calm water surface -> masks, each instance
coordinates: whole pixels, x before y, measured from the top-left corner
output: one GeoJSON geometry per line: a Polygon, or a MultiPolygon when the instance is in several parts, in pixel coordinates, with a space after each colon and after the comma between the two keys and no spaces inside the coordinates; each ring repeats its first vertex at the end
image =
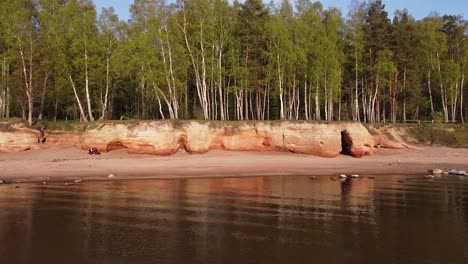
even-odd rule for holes
{"type": "Polygon", "coordinates": [[[310,177],[282,177],[230,178],[85,183],[72,186],[60,184],[43,185],[0,186],[0,263],[261,263],[468,263],[468,178],[444,177],[430,181],[420,177],[386,176],[373,179],[363,178],[344,182],[332,181],[328,176],[310,180],[310,177]]]}

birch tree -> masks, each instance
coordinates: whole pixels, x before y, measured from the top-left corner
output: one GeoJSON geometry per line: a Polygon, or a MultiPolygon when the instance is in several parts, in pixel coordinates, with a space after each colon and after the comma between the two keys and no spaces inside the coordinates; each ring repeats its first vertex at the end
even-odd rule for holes
{"type": "MultiPolygon", "coordinates": [[[[6,32],[5,36],[7,41],[7,44],[15,48],[21,69],[22,88],[26,97],[27,113],[27,117],[26,118],[29,125],[33,124],[33,118],[35,90],[36,85],[35,80],[35,69],[36,63],[35,59],[36,51],[36,43],[38,32],[38,12],[36,9],[37,5],[36,1],[26,0],[20,1],[7,1],[2,4],[2,16],[4,17],[6,32]]],[[[3,67],[5,71],[6,65],[4,57],[4,63],[3,67]]],[[[2,100],[6,101],[6,97],[2,100]]]]}
{"type": "Polygon", "coordinates": [[[109,105],[109,93],[112,82],[111,69],[111,65],[114,53],[118,44],[118,33],[120,24],[118,18],[113,7],[107,9],[103,8],[99,17],[98,23],[100,30],[102,33],[103,44],[105,48],[104,56],[105,60],[105,90],[100,92],[101,114],[100,119],[105,119],[109,105]]]}
{"type": "Polygon", "coordinates": [[[354,62],[353,64],[354,78],[354,93],[352,93],[353,102],[352,103],[352,116],[353,120],[361,120],[359,102],[359,95],[364,93],[362,90],[363,88],[361,84],[361,94],[359,91],[360,76],[364,73],[364,65],[360,65],[364,63],[364,50],[365,46],[364,37],[364,31],[365,3],[361,3],[355,0],[351,4],[351,9],[349,13],[349,19],[347,22],[348,26],[350,43],[352,47],[352,54],[351,56],[354,62]]]}

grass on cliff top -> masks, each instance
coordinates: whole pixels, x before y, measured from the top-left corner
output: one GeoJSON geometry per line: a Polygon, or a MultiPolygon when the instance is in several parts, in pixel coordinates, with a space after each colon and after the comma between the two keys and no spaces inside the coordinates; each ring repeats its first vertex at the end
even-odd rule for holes
{"type": "Polygon", "coordinates": [[[372,136],[381,134],[386,135],[389,139],[394,140],[395,139],[390,132],[390,129],[395,129],[402,132],[399,133],[401,137],[406,143],[424,145],[443,146],[459,148],[464,148],[468,147],[468,124],[437,123],[433,124],[420,124],[398,123],[395,124],[391,123],[379,123],[367,124],[363,123],[363,124],[372,136]]]}
{"type": "Polygon", "coordinates": [[[98,128],[106,124],[113,124],[111,125],[124,124],[130,126],[135,126],[145,122],[154,122],[171,124],[175,128],[182,127],[184,123],[194,121],[203,124],[207,124],[211,127],[220,128],[218,127],[228,126],[232,128],[238,128],[242,126],[255,124],[260,122],[264,122],[274,126],[279,125],[284,122],[303,124],[309,123],[314,124],[333,124],[354,123],[351,121],[338,121],[328,122],[322,121],[290,120],[269,120],[271,121],[251,120],[223,121],[217,120],[174,120],[170,119],[160,120],[145,120],[132,119],[128,120],[99,120],[92,122],[84,123],[77,121],[64,121],[64,120],[53,122],[47,122],[47,130],[55,130],[72,131],[81,132],[90,129],[98,128]]]}
{"type": "Polygon", "coordinates": [[[416,141],[416,143],[427,145],[443,146],[459,148],[468,148],[468,126],[465,124],[425,124],[421,125],[413,126],[407,129],[407,131],[416,141]]]}
{"type": "Polygon", "coordinates": [[[15,124],[16,124],[20,123],[25,125],[26,127],[26,124],[23,119],[19,118],[0,118],[0,131],[11,131],[15,130],[11,127],[15,124]]]}

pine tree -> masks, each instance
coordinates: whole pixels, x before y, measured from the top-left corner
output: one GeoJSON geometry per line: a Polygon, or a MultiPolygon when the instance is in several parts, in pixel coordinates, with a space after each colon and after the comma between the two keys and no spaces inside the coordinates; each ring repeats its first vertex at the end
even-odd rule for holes
{"type": "Polygon", "coordinates": [[[236,34],[240,41],[241,61],[241,65],[244,69],[244,73],[245,75],[242,81],[241,89],[243,90],[244,102],[244,118],[248,120],[251,115],[251,106],[250,108],[251,93],[263,90],[263,86],[261,80],[263,77],[262,72],[262,68],[264,64],[263,52],[266,50],[266,43],[265,39],[266,25],[269,15],[263,3],[259,0],[246,0],[240,7],[238,15],[239,19],[236,31],[236,34]]]}

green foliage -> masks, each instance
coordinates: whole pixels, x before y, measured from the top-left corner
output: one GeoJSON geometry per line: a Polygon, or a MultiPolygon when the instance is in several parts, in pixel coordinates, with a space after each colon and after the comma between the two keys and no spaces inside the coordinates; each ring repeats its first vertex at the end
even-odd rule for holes
{"type": "Polygon", "coordinates": [[[396,68],[394,63],[393,60],[393,52],[387,49],[380,51],[377,54],[376,62],[374,65],[373,70],[376,76],[378,81],[387,85],[390,85],[391,81],[391,76],[396,72],[396,68]]]}
{"type": "Polygon", "coordinates": [[[390,21],[388,17],[388,14],[385,10],[385,6],[381,0],[370,1],[365,18],[365,24],[364,29],[367,49],[370,50],[370,55],[371,65],[372,67],[372,62],[375,58],[376,54],[381,51],[389,48],[390,40],[391,36],[390,31],[390,21]]]}
{"type": "Polygon", "coordinates": [[[413,128],[408,129],[409,134],[416,139],[418,143],[425,144],[464,148],[468,147],[468,135],[466,126],[457,126],[435,125],[420,125],[413,128]]]}
{"type": "Polygon", "coordinates": [[[434,117],[433,118],[435,121],[440,123],[443,122],[443,113],[439,111],[438,111],[434,113],[434,117]]]}
{"type": "Polygon", "coordinates": [[[415,20],[407,10],[398,10],[391,20],[382,0],[363,1],[353,0],[347,18],[336,8],[325,9],[321,3],[307,0],[265,2],[261,0],[232,1],[220,0],[169,1],[163,0],[135,0],[131,7],[131,20],[121,22],[112,7],[96,10],[92,0],[4,0],[0,12],[0,117],[15,116],[39,118],[51,120],[62,119],[88,121],[98,119],[138,118],[147,119],[184,119],[193,118],[229,120],[266,119],[321,119],[324,112],[327,120],[351,119],[371,122],[383,120],[432,119],[451,120],[461,121],[468,113],[465,77],[468,71],[467,21],[461,16],[431,14],[422,20],[415,20]]]}
{"type": "Polygon", "coordinates": [[[263,78],[261,70],[263,63],[263,55],[266,48],[266,32],[268,17],[269,14],[261,0],[246,0],[240,7],[238,14],[238,23],[236,31],[238,37],[240,41],[240,52],[242,59],[240,63],[247,71],[244,76],[247,89],[258,89],[261,87],[260,80],[263,78]]]}
{"type": "Polygon", "coordinates": [[[46,126],[47,128],[47,130],[58,131],[77,131],[81,130],[77,127],[83,126],[83,123],[81,123],[78,121],[58,121],[56,122],[48,122],[46,126]]]}

